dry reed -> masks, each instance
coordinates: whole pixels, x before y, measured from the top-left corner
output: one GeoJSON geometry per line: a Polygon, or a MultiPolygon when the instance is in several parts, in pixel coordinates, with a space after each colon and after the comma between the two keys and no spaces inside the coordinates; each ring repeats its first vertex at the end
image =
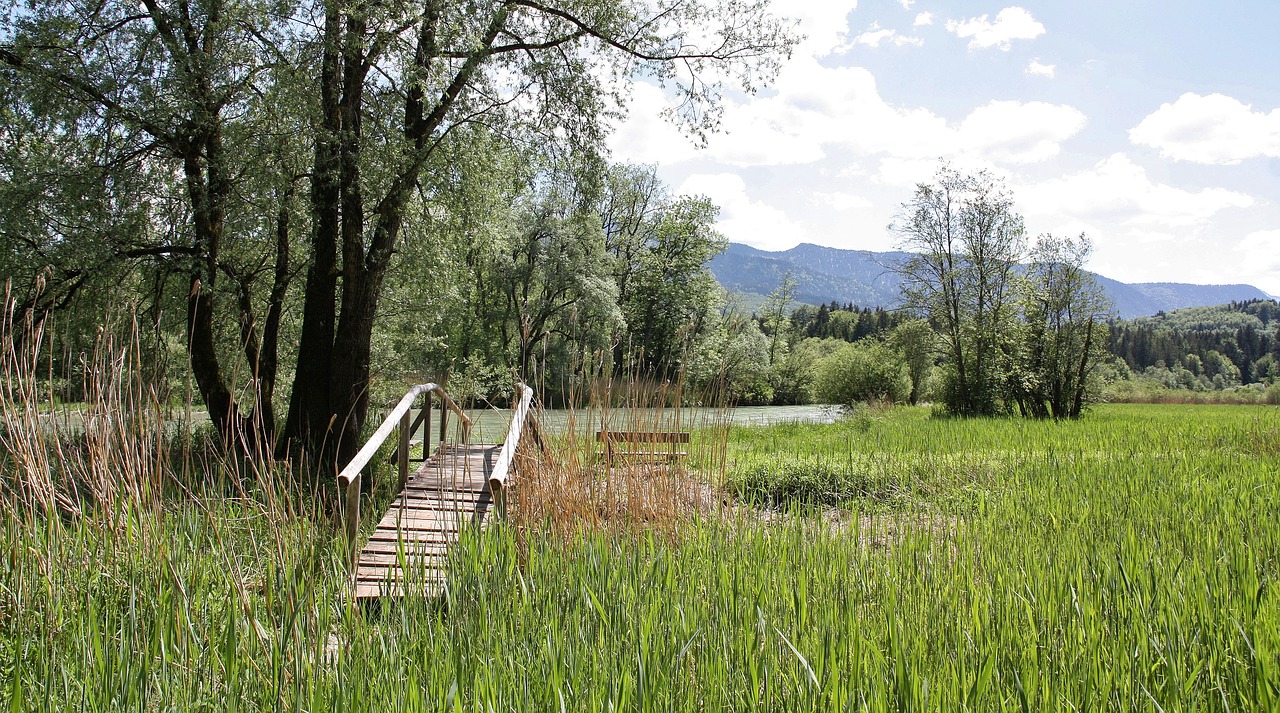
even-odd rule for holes
{"type": "MultiPolygon", "coordinates": [[[[518,477],[511,519],[521,533],[540,532],[568,540],[589,531],[620,534],[657,533],[673,537],[696,516],[720,507],[719,488],[723,478],[729,413],[723,406],[693,410],[684,406],[688,396],[683,378],[657,382],[634,376],[619,378],[600,374],[569,389],[566,422],[563,431],[546,439],[541,450],[531,441],[525,441],[517,455],[518,477]],[[690,443],[640,442],[622,448],[609,459],[601,433],[642,434],[691,432],[690,443]]],[[[696,395],[695,403],[723,403],[716,393],[696,395]]]]}

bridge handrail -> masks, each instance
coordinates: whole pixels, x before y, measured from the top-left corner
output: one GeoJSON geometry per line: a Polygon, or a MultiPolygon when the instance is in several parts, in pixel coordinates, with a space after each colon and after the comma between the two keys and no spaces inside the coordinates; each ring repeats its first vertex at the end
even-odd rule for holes
{"type": "MultiPolygon", "coordinates": [[[[355,576],[358,551],[356,544],[359,525],[361,473],[393,430],[400,429],[400,440],[397,457],[401,490],[407,481],[410,443],[410,431],[417,427],[411,423],[410,410],[418,396],[434,392],[441,400],[445,407],[442,411],[441,440],[444,440],[444,417],[450,409],[461,418],[463,441],[469,444],[472,421],[457,405],[439,385],[432,383],[414,385],[392,410],[367,442],[356,455],[337,475],[338,486],[345,489],[344,502],[345,528],[349,546],[349,559],[352,576],[355,576]]],[[[429,448],[424,437],[424,452],[429,448]]],[[[430,410],[430,397],[425,408],[430,410]]],[[[427,419],[427,434],[431,428],[427,419]]]]}
{"type": "Polygon", "coordinates": [[[505,485],[512,467],[515,452],[521,440],[525,423],[532,418],[533,389],[519,381],[516,385],[516,391],[520,393],[518,403],[513,412],[510,426],[489,478],[490,491],[500,517],[505,517],[505,485]]]}
{"type": "MultiPolygon", "coordinates": [[[[394,430],[402,424],[417,397],[425,393],[433,392],[439,396],[445,407],[458,415],[463,423],[463,442],[469,442],[472,423],[470,418],[448,395],[440,386],[434,383],[427,383],[413,386],[387,416],[365,445],[337,476],[338,486],[347,487],[354,481],[394,430]]],[[[400,456],[403,461],[407,460],[407,452],[400,456]]],[[[407,433],[401,436],[407,439],[407,433]]]]}

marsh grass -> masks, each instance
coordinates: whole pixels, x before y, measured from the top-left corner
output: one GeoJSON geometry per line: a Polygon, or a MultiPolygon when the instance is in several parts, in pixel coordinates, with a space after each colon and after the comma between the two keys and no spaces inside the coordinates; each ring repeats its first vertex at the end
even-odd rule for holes
{"type": "MultiPolygon", "coordinates": [[[[726,407],[691,412],[681,406],[688,398],[683,381],[653,382],[636,378],[617,380],[605,376],[586,382],[582,388],[569,390],[566,427],[539,451],[526,441],[521,451],[513,519],[519,532],[551,533],[570,539],[584,532],[660,532],[673,535],[697,515],[716,509],[720,502],[718,485],[723,476],[723,456],[729,425],[726,407]],[[598,434],[606,432],[670,433],[691,431],[690,443],[633,443],[610,462],[598,434]]],[[[713,394],[694,395],[697,403],[724,403],[713,394]]]]}
{"type": "MultiPolygon", "coordinates": [[[[46,402],[39,375],[4,373],[4,512],[0,526],[0,706],[10,710],[1137,710],[1275,710],[1280,704],[1280,411],[1261,407],[1104,406],[1077,424],[936,419],[919,410],[894,410],[828,426],[796,425],[731,429],[698,423],[680,481],[770,494],[769,506],[689,507],[679,489],[640,494],[591,474],[597,413],[583,436],[552,444],[554,463],[520,496],[547,510],[513,514],[513,526],[466,532],[454,555],[443,604],[408,598],[369,612],[347,597],[342,538],[281,466],[221,461],[129,409],[152,409],[144,380],[130,378],[125,359],[101,404],[120,404],[114,432],[84,439],[72,429],[29,428],[31,400],[46,402]],[[99,464],[78,466],[71,453],[85,453],[99,464]]],[[[645,425],[674,431],[670,420],[645,425]]]]}

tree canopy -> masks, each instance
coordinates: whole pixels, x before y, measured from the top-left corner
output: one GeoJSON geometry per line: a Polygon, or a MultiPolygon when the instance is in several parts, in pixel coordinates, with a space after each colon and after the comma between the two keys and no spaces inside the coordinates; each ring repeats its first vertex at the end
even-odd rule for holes
{"type": "Polygon", "coordinates": [[[471,240],[475,257],[489,248],[450,229],[466,222],[467,203],[453,192],[482,184],[491,158],[515,152],[553,162],[599,162],[603,138],[624,109],[630,80],[660,80],[679,96],[669,116],[696,137],[715,128],[725,81],[749,92],[771,76],[795,42],[787,22],[770,14],[766,1],[617,0],[364,3],[206,0],[128,3],[67,0],[19,8],[10,0],[0,8],[15,24],[0,40],[3,86],[4,183],[0,196],[6,203],[4,254],[32,310],[51,310],[95,282],[104,290],[123,274],[149,287],[153,304],[181,303],[187,358],[210,416],[227,441],[259,452],[276,441],[275,385],[293,373],[283,439],[329,463],[354,451],[369,405],[374,333],[397,254],[419,240],[471,240]]]}

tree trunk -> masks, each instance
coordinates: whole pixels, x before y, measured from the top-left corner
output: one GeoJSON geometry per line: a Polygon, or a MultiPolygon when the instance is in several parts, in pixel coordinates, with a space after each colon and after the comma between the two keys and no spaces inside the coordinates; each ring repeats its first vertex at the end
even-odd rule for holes
{"type": "Polygon", "coordinates": [[[337,251],[340,217],[340,167],[338,143],[341,130],[340,14],[336,5],[330,2],[326,7],[320,86],[322,121],[316,131],[314,166],[311,178],[311,200],[313,223],[311,242],[312,260],[307,277],[298,354],[283,447],[295,451],[304,451],[317,456],[323,465],[322,451],[330,425],[329,395],[336,317],[337,280],[337,251]]]}
{"type": "Polygon", "coordinates": [[[194,136],[184,148],[183,167],[192,214],[195,249],[200,258],[192,268],[187,308],[187,333],[191,370],[211,421],[222,438],[224,447],[231,449],[243,445],[243,428],[234,396],[227,384],[217,352],[214,325],[215,304],[214,289],[219,267],[219,256],[225,221],[225,207],[230,188],[222,169],[222,148],[217,115],[215,111],[207,117],[209,129],[194,136]]]}
{"type": "Polygon", "coordinates": [[[1078,419],[1082,411],[1084,394],[1086,388],[1086,384],[1089,356],[1092,344],[1094,320],[1091,316],[1087,322],[1084,346],[1081,354],[1074,396],[1069,416],[1072,419],[1078,419]]]}

